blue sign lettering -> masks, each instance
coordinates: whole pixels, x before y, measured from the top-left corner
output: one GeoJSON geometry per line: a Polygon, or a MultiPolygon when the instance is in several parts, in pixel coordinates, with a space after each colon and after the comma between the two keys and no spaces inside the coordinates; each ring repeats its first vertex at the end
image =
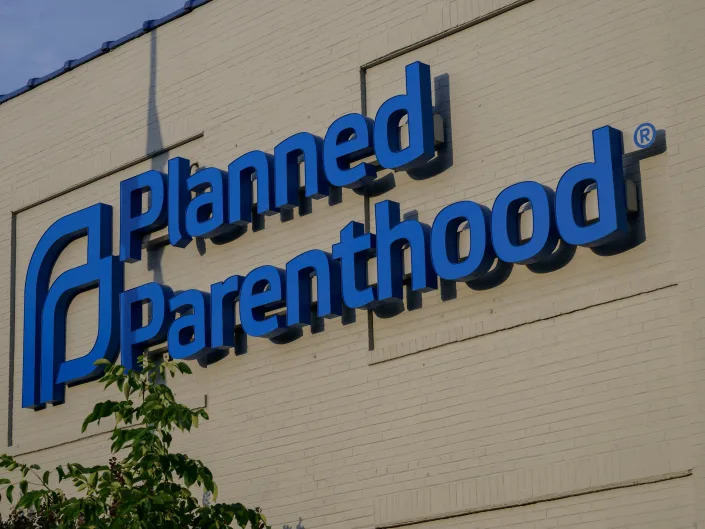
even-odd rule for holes
{"type": "Polygon", "coordinates": [[[251,150],[230,163],[227,172],[208,167],[190,175],[190,162],[182,157],[169,160],[167,174],[151,170],[120,183],[119,256],[112,256],[112,208],[100,203],[59,219],[42,236],[30,261],[25,285],[23,407],[37,409],[64,401],[65,387],[98,377],[102,370],[93,363],[100,358],[115,360],[119,354],[126,369],[139,369],[137,359],[152,345],[166,342],[171,356],[182,359],[204,359],[215,350],[234,346],[236,312],[246,335],[273,338],[313,323],[313,319],[340,316],[345,308],[371,308],[390,300],[403,298],[403,278],[410,275],[410,289],[423,292],[438,288],[438,280],[467,281],[483,278],[497,261],[530,264],[548,260],[562,239],[566,244],[592,247],[615,243],[629,234],[622,160],[623,152],[621,131],[606,126],[593,131],[594,161],[570,168],[560,179],[556,191],[531,180],[512,185],[500,192],[491,208],[471,201],[460,201],[442,208],[430,227],[416,220],[401,219],[401,205],[388,199],[375,204],[375,230],[367,233],[361,223],[349,222],[330,251],[310,250],[291,259],[283,269],[266,265],[212,284],[209,291],[187,290],[175,294],[169,287],[151,282],[123,292],[123,264],[141,260],[143,236],[167,226],[170,245],[183,248],[195,237],[211,238],[253,221],[253,213],[269,214],[299,206],[300,196],[316,198],[327,196],[331,186],[357,188],[374,181],[377,166],[362,160],[374,154],[381,168],[408,169],[421,166],[435,156],[430,68],[418,62],[406,66],[406,92],[383,102],[374,120],[352,113],[333,121],[323,139],[303,131],[280,142],[271,154],[251,150]],[[67,308],[77,294],[91,289],[99,289],[99,335],[92,349],[81,358],[65,359],[67,308]],[[51,283],[50,278],[56,260],[70,241],[87,237],[87,263],[65,272],[51,283]],[[589,221],[585,212],[585,191],[595,185],[598,199],[598,219],[589,221]],[[523,209],[530,208],[532,227],[530,236],[522,238],[521,219],[523,209]],[[468,227],[469,255],[461,257],[459,239],[468,227]],[[408,144],[402,148],[400,120],[408,119],[408,144]],[[368,277],[369,259],[376,258],[377,284],[368,277]],[[299,163],[304,165],[304,187],[299,189],[299,163]],[[405,251],[410,253],[410,269],[404,270],[405,251]],[[145,321],[146,305],[151,316],[145,321]]]}

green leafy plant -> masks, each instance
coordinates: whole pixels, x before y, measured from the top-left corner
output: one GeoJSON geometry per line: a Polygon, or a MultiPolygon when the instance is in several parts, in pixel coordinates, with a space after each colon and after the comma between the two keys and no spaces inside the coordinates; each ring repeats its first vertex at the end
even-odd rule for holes
{"type": "Polygon", "coordinates": [[[177,402],[171,389],[158,381],[180,374],[191,374],[190,368],[183,362],[168,361],[156,362],[144,357],[142,371],[125,371],[123,367],[104,360],[97,363],[106,366],[102,381],[106,389],[115,386],[121,393],[121,399],[99,402],[85,419],[82,430],[109,417],[114,418],[115,424],[111,434],[111,456],[107,465],[86,466],[76,463],[61,465],[52,471],[46,471],[36,464],[26,464],[8,455],[0,455],[0,468],[18,479],[0,478],[0,485],[13,508],[8,520],[0,522],[0,529],[42,529],[46,528],[71,529],[221,529],[233,527],[267,529],[266,519],[259,509],[249,509],[239,503],[215,503],[207,505],[198,502],[191,489],[195,486],[217,499],[218,489],[211,472],[201,461],[170,451],[175,431],[188,432],[209,417],[204,409],[192,409],[177,402]],[[69,481],[77,492],[73,495],[66,494],[59,486],[69,481]]]}

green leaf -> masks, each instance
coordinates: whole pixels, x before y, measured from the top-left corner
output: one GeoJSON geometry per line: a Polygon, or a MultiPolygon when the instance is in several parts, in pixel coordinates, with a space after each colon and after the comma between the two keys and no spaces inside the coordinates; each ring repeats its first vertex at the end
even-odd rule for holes
{"type": "Polygon", "coordinates": [[[176,365],[177,369],[183,374],[192,374],[192,372],[189,366],[184,362],[177,362],[176,365]]]}
{"type": "Polygon", "coordinates": [[[158,382],[158,374],[191,374],[188,364],[172,361],[157,363],[145,357],[143,372],[125,371],[123,367],[103,361],[97,364],[106,366],[101,380],[107,388],[114,387],[119,399],[96,403],[82,425],[82,429],[107,417],[115,417],[116,425],[110,434],[112,456],[109,465],[89,466],[73,461],[56,467],[56,476],[59,483],[71,482],[71,494],[48,488],[53,472],[42,472],[37,465],[23,465],[7,455],[0,454],[0,468],[25,473],[35,469],[43,487],[33,491],[27,479],[14,486],[8,478],[0,478],[0,484],[11,503],[16,487],[23,493],[13,508],[27,512],[50,513],[53,518],[46,527],[97,529],[179,529],[190,527],[208,529],[225,529],[233,526],[235,517],[242,528],[261,529],[265,520],[258,509],[252,510],[238,504],[217,504],[218,488],[209,469],[200,462],[184,454],[170,452],[173,430],[189,430],[208,418],[204,409],[193,410],[178,401],[170,387],[158,382]],[[197,484],[213,494],[213,504],[203,507],[189,488],[197,484]],[[137,395],[133,403],[131,395],[137,395]]]}

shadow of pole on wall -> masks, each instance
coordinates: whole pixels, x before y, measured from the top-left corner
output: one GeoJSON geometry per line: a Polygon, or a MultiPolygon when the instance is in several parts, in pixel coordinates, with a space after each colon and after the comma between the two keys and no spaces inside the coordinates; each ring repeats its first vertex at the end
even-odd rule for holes
{"type": "MultiPolygon", "coordinates": [[[[153,30],[150,35],[149,77],[147,111],[146,155],[153,153],[161,151],[164,147],[157,105],[156,87],[157,83],[157,33],[153,30]]],[[[147,268],[154,273],[153,280],[158,283],[163,283],[162,269],[161,264],[164,248],[162,246],[155,248],[147,249],[147,268]]],[[[164,153],[151,158],[151,170],[161,170],[168,159],[168,153],[164,153]]]]}

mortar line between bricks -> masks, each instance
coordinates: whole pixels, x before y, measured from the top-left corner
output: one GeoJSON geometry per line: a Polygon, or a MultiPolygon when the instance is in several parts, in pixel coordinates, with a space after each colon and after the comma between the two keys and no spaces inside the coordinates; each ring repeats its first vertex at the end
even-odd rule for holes
{"type": "MultiPolygon", "coordinates": [[[[19,450],[15,453],[9,454],[15,457],[21,457],[46,451],[74,444],[83,441],[99,437],[108,437],[113,433],[114,429],[112,428],[101,432],[97,432],[57,443],[52,445],[29,449],[24,451],[19,450]]],[[[123,427],[119,429],[130,429],[138,427],[142,424],[133,424],[127,427],[123,427]]]]}
{"type": "Polygon", "coordinates": [[[122,171],[155,157],[159,156],[193,141],[204,137],[204,131],[153,151],[93,177],[79,183],[66,188],[63,190],[13,211],[15,215],[70,193],[122,171]]]}
{"type": "Polygon", "coordinates": [[[675,282],[648,290],[642,291],[624,296],[584,306],[579,308],[524,322],[481,333],[461,339],[433,346],[416,351],[391,358],[377,360],[373,362],[369,360],[368,365],[375,365],[396,360],[411,355],[440,348],[448,345],[452,343],[457,343],[475,339],[499,333],[544,321],[564,316],[589,309],[640,296],[678,286],[678,282],[675,282]]]}
{"type": "Polygon", "coordinates": [[[466,516],[488,512],[504,510],[533,505],[608,491],[635,487],[691,477],[693,473],[692,469],[656,475],[638,479],[624,481],[598,486],[575,490],[570,492],[549,494],[528,500],[524,500],[463,510],[437,515],[427,516],[385,524],[375,525],[375,529],[389,529],[398,527],[411,526],[424,523],[466,516]]]}
{"type": "Polygon", "coordinates": [[[368,62],[361,66],[362,71],[368,69],[435,42],[491,19],[524,5],[532,2],[535,0],[518,0],[510,4],[501,8],[497,9],[466,22],[445,30],[416,42],[388,53],[383,56],[368,62]]]}

